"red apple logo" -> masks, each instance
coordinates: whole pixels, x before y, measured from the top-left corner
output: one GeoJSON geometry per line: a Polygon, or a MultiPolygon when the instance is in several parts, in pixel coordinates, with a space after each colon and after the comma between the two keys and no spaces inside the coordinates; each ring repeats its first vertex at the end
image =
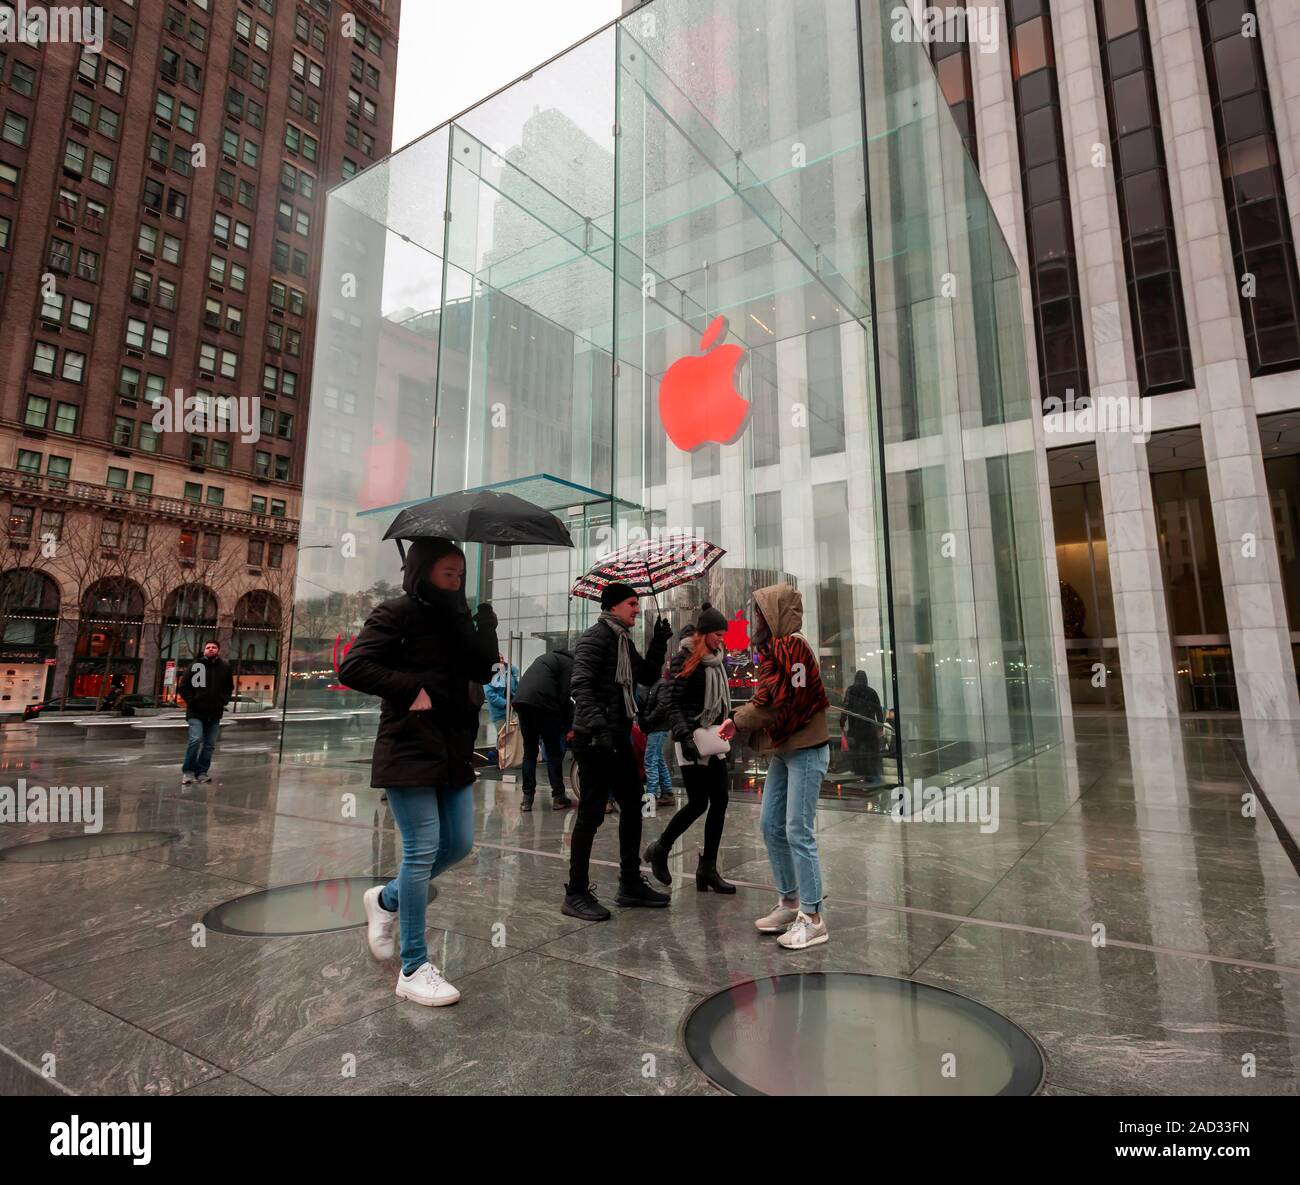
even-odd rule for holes
{"type": "Polygon", "coordinates": [[[704,356],[687,356],[674,363],[664,375],[660,385],[659,404],[660,415],[669,439],[682,451],[692,452],[709,443],[733,444],[747,427],[753,406],[735,388],[735,376],[745,352],[744,347],[735,344],[717,345],[726,333],[727,319],[720,316],[714,320],[702,336],[700,346],[704,356]]]}
{"type": "Polygon", "coordinates": [[[750,637],[747,620],[743,611],[736,613],[735,618],[729,620],[729,624],[724,637],[724,646],[731,651],[743,651],[748,650],[750,643],[750,637]]]}
{"type": "Polygon", "coordinates": [[[394,504],[402,499],[410,466],[409,448],[402,439],[385,440],[384,427],[377,425],[374,429],[375,443],[366,448],[363,463],[365,478],[359,497],[360,509],[373,509],[394,504]]]}

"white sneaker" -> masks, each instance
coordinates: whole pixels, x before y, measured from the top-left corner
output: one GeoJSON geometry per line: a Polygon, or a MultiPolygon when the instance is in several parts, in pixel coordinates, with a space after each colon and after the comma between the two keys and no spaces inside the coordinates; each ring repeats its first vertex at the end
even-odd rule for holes
{"type": "Polygon", "coordinates": [[[366,890],[363,896],[364,910],[368,925],[367,930],[367,938],[370,951],[376,960],[384,961],[395,956],[397,952],[396,936],[398,931],[399,913],[386,911],[380,901],[383,887],[378,885],[366,890]]]}
{"type": "Polygon", "coordinates": [[[195,777],[192,773],[186,772],[182,774],[181,783],[183,785],[190,785],[194,783],[195,777]]]}
{"type": "Polygon", "coordinates": [[[432,1007],[451,1005],[460,999],[460,992],[447,982],[433,963],[427,961],[411,975],[399,974],[396,989],[397,998],[432,1007]]]}
{"type": "Polygon", "coordinates": [[[785,932],[778,937],[778,943],[786,949],[799,950],[828,942],[829,938],[828,931],[825,921],[815,924],[800,910],[796,919],[785,932]]]}
{"type": "Polygon", "coordinates": [[[759,932],[766,934],[779,934],[786,930],[796,919],[798,911],[785,906],[783,900],[779,899],[776,907],[767,915],[757,920],[755,924],[759,932]]]}

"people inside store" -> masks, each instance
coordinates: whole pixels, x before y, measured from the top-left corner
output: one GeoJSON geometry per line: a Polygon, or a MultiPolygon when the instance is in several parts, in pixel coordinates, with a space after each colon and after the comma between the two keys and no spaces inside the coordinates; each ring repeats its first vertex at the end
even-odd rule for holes
{"type": "Polygon", "coordinates": [[[657,880],[668,886],[672,881],[667,860],[676,841],[702,816],[706,816],[702,847],[695,874],[696,889],[731,894],[737,890],[718,873],[717,862],[728,802],[729,769],[726,758],[735,729],[732,721],[724,639],[729,623],[725,615],[706,602],[698,616],[693,647],[680,649],[673,659],[665,685],[668,728],[672,733],[688,801],[672,816],[660,837],[646,848],[644,856],[657,880]]]}
{"type": "Polygon", "coordinates": [[[380,697],[383,702],[372,759],[371,785],[383,789],[402,841],[402,859],[397,877],[364,893],[368,945],[374,958],[388,961],[400,952],[401,964],[396,987],[397,998],[432,1007],[455,1004],[461,995],[430,959],[425,938],[429,882],[469,854],[474,840],[473,756],[484,692],[498,657],[497,617],[486,602],[472,615],[464,593],[465,557],[460,548],[444,539],[418,539],[409,544],[404,561],[403,596],[381,603],[370,615],[339,669],[340,681],[358,691],[380,697]]]}
{"type": "Polygon", "coordinates": [[[847,744],[850,770],[856,776],[864,779],[868,785],[879,785],[881,781],[881,725],[884,719],[883,709],[878,693],[870,686],[866,672],[859,670],[855,672],[853,684],[845,692],[841,717],[841,734],[847,744]]]}
{"type": "Polygon", "coordinates": [[[803,598],[795,587],[782,583],[755,591],[752,641],[762,658],[753,696],[735,711],[734,723],[769,760],[759,823],[780,897],[774,909],[754,922],[760,934],[778,934],[778,943],[787,950],[801,950],[828,942],[828,928],[821,910],[823,897],[822,878],[815,828],[818,797],[829,763],[828,702],[813,646],[802,632],[803,598]]]}
{"type": "Polygon", "coordinates": [[[500,728],[507,720],[507,681],[509,685],[509,691],[511,698],[517,693],[519,682],[519,673],[516,667],[507,663],[504,655],[498,655],[494,668],[492,677],[483,687],[490,718],[490,730],[489,747],[486,753],[489,764],[495,765],[497,761],[496,742],[500,728]]]}
{"type": "Polygon", "coordinates": [[[650,886],[640,869],[640,844],[642,824],[640,775],[630,733],[637,714],[634,685],[652,685],[660,675],[672,629],[663,617],[655,623],[652,641],[644,658],[638,651],[631,637],[641,610],[636,590],[623,582],[611,582],[602,590],[600,618],[577,639],[570,685],[574,703],[573,723],[574,745],[582,792],[571,842],[570,870],[562,910],[567,915],[586,921],[606,921],[611,915],[596,897],[590,878],[590,856],[595,834],[604,820],[607,798],[612,791],[619,807],[620,868],[615,903],[622,907],[665,907],[670,897],[650,886]]]}

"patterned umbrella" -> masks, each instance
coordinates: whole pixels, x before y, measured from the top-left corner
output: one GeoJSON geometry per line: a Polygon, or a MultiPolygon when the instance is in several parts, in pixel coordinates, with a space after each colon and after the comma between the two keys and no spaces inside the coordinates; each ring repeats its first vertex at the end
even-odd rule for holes
{"type": "Polygon", "coordinates": [[[694,580],[703,575],[726,553],[721,547],[698,536],[676,533],[633,544],[605,556],[572,586],[571,595],[597,601],[608,584],[616,581],[628,584],[640,595],[651,596],[694,580]]]}

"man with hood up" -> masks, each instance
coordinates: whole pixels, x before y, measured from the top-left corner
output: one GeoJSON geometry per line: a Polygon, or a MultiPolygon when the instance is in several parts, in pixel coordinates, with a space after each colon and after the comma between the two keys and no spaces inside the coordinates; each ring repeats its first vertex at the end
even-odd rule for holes
{"type": "Polygon", "coordinates": [[[553,809],[562,810],[573,806],[564,789],[563,770],[564,738],[571,726],[573,707],[570,690],[574,656],[566,649],[558,649],[536,659],[519,682],[514,701],[520,724],[524,749],[522,773],[522,811],[531,812],[536,791],[538,746],[544,744],[553,809]]]}
{"type": "Polygon", "coordinates": [[[780,896],[775,909],[755,922],[761,934],[779,934],[778,943],[786,949],[799,950],[828,942],[828,929],[820,911],[823,897],[822,877],[814,828],[820,788],[829,765],[828,698],[824,690],[814,648],[802,632],[803,604],[800,592],[788,584],[777,584],[754,592],[755,624],[751,640],[763,656],[753,696],[733,714],[737,730],[751,733],[756,748],[770,755],[759,822],[780,896]]]}
{"type": "Polygon", "coordinates": [[[498,651],[496,614],[486,602],[472,616],[464,593],[465,557],[459,547],[444,539],[422,539],[411,542],[404,561],[403,596],[376,606],[339,669],[340,680],[348,687],[383,698],[383,704],[372,759],[372,787],[384,789],[402,841],[402,862],[397,878],[364,894],[370,950],[376,959],[387,960],[398,952],[394,931],[400,928],[401,969],[396,990],[397,997],[433,1007],[455,1003],[461,995],[429,960],[425,934],[429,880],[468,855],[473,843],[473,754],[483,696],[482,685],[491,678],[498,651]]]}

